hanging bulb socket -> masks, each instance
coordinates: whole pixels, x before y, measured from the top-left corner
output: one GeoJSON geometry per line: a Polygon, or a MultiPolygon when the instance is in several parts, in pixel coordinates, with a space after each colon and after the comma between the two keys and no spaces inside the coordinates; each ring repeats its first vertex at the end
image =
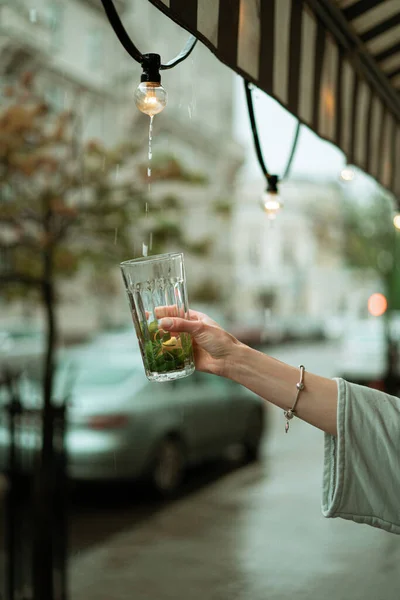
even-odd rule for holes
{"type": "Polygon", "coordinates": [[[267,180],[267,188],[266,192],[272,194],[279,194],[278,185],[278,183],[279,179],[277,175],[270,175],[267,180]]]}
{"type": "Polygon", "coordinates": [[[161,68],[161,58],[159,54],[151,53],[142,55],[142,60],[141,64],[142,66],[143,72],[141,76],[141,82],[161,83],[160,66],[161,68]]]}
{"type": "Polygon", "coordinates": [[[267,215],[268,218],[272,220],[276,218],[276,216],[283,206],[283,203],[280,197],[278,187],[278,176],[274,175],[269,175],[267,179],[267,188],[262,197],[262,206],[267,215]]]}
{"type": "Polygon", "coordinates": [[[151,117],[153,117],[165,108],[167,101],[167,93],[161,84],[161,79],[160,72],[161,62],[160,55],[151,53],[143,55],[141,64],[143,71],[141,77],[141,82],[137,88],[134,95],[134,100],[137,107],[141,112],[151,117]]]}

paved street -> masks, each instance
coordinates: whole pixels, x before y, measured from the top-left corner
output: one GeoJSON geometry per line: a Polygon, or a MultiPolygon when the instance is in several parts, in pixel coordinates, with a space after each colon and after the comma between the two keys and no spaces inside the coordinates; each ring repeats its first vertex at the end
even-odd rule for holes
{"type": "MultiPolygon", "coordinates": [[[[260,464],[225,471],[222,477],[203,487],[198,486],[175,502],[163,507],[125,502],[120,511],[107,510],[107,503],[100,508],[78,508],[73,520],[74,553],[71,562],[71,599],[76,600],[174,600],[178,599],[197,600],[283,600],[292,597],[298,600],[398,600],[400,585],[400,538],[365,526],[339,520],[328,520],[321,517],[320,504],[323,450],[323,434],[299,421],[294,422],[289,435],[284,436],[282,413],[273,408],[269,411],[271,424],[260,464]]],[[[303,362],[309,370],[331,377],[337,372],[335,347],[306,347],[302,345],[279,349],[272,354],[295,365],[303,362]]]]}

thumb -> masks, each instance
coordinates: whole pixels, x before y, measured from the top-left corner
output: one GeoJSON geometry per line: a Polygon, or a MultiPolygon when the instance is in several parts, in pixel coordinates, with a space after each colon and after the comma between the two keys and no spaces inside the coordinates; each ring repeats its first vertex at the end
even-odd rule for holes
{"type": "Polygon", "coordinates": [[[188,333],[193,335],[200,332],[202,328],[203,324],[201,321],[192,321],[187,319],[179,318],[163,318],[160,322],[160,328],[166,331],[183,332],[188,333]]]}

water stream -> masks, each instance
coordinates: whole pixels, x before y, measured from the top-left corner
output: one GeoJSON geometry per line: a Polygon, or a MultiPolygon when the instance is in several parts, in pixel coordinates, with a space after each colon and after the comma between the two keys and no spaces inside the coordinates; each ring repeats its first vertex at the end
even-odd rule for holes
{"type": "MultiPolygon", "coordinates": [[[[154,116],[150,116],[149,130],[148,139],[148,165],[147,169],[148,189],[148,193],[151,194],[151,182],[152,170],[151,166],[152,156],[152,148],[153,128],[153,124],[154,116]]],[[[149,245],[144,242],[142,244],[142,256],[148,256],[149,245]]],[[[149,214],[149,209],[148,202],[146,202],[145,207],[145,215],[147,220],[149,214]]],[[[150,234],[150,251],[152,244],[152,234],[150,234]]]]}
{"type": "Polygon", "coordinates": [[[149,139],[148,150],[148,167],[147,171],[148,181],[148,188],[149,194],[151,191],[151,176],[152,171],[151,169],[152,153],[152,149],[153,127],[153,122],[154,116],[150,116],[149,132],[148,141],[149,139]]]}

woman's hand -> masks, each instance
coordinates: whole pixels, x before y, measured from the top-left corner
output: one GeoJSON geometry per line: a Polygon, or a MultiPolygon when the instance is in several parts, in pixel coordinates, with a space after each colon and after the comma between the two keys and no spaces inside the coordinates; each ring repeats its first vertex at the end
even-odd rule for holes
{"type": "Polygon", "coordinates": [[[200,312],[194,311],[190,311],[190,320],[172,316],[168,308],[160,308],[156,310],[156,318],[161,318],[160,327],[164,330],[179,333],[187,333],[191,335],[194,349],[196,368],[201,371],[223,376],[227,373],[230,359],[234,352],[235,348],[242,344],[230,334],[224,330],[215,322],[206,315],[200,312]]]}

